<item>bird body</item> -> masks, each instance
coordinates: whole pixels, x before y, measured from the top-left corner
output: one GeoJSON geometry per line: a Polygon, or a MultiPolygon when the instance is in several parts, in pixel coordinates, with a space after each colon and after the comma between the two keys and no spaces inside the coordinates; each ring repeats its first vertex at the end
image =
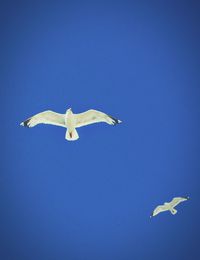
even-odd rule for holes
{"type": "Polygon", "coordinates": [[[70,141],[73,141],[78,139],[79,137],[78,133],[75,128],[77,128],[91,124],[95,123],[104,122],[108,124],[113,125],[121,123],[121,121],[106,114],[102,112],[95,110],[92,109],[82,113],[76,114],[73,113],[71,108],[68,108],[65,114],[56,113],[56,112],[49,110],[39,113],[31,117],[24,121],[19,125],[27,127],[33,127],[39,124],[49,124],[63,127],[67,128],[66,135],[65,133],[65,138],[70,141]]]}
{"type": "Polygon", "coordinates": [[[76,121],[73,113],[71,109],[68,109],[66,112],[65,119],[65,123],[67,130],[66,132],[65,139],[70,140],[76,140],[80,137],[79,136],[75,128],[76,126],[76,121]]]}
{"type": "Polygon", "coordinates": [[[178,204],[189,199],[189,197],[177,197],[173,198],[171,202],[166,202],[162,205],[157,206],[152,213],[150,217],[156,216],[157,215],[162,212],[166,211],[170,211],[171,213],[171,214],[175,215],[177,212],[177,210],[175,208],[178,204]]]}

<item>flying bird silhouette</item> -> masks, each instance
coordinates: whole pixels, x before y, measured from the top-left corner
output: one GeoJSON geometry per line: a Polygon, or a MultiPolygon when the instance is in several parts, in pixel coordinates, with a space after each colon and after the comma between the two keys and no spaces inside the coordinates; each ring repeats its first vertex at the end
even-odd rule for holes
{"type": "Polygon", "coordinates": [[[162,205],[157,206],[152,213],[150,217],[153,217],[157,215],[162,212],[166,211],[170,211],[174,216],[177,212],[177,210],[175,208],[178,204],[189,199],[189,197],[177,197],[173,198],[171,202],[166,202],[162,205]]]}
{"type": "Polygon", "coordinates": [[[33,127],[39,124],[47,124],[59,126],[66,128],[67,128],[66,134],[65,135],[65,139],[66,139],[70,141],[74,141],[78,139],[79,137],[78,132],[77,134],[76,128],[77,128],[91,124],[96,123],[104,122],[111,125],[115,125],[121,123],[121,121],[117,119],[102,112],[95,110],[92,109],[82,113],[76,114],[73,113],[71,108],[69,108],[66,112],[65,114],[62,114],[54,112],[50,110],[45,111],[37,114],[31,117],[24,121],[19,125],[27,127],[33,127]]]}

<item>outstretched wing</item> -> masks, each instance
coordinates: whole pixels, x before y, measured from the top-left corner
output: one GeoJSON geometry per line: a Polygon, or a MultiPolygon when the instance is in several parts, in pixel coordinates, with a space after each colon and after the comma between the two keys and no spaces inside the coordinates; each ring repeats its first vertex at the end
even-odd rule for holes
{"type": "Polygon", "coordinates": [[[64,114],[60,114],[49,110],[37,114],[29,118],[21,123],[20,125],[27,127],[33,127],[39,124],[49,124],[59,126],[66,127],[65,124],[65,116],[64,114]]]}
{"type": "Polygon", "coordinates": [[[176,206],[180,203],[189,199],[188,197],[175,197],[175,199],[174,197],[170,203],[171,207],[175,207],[176,206]]]}
{"type": "Polygon", "coordinates": [[[151,217],[158,215],[160,213],[168,210],[168,207],[165,205],[160,205],[156,207],[152,213],[151,217]]]}
{"type": "Polygon", "coordinates": [[[76,123],[76,127],[80,127],[85,126],[90,124],[103,122],[107,123],[111,125],[115,125],[116,124],[121,123],[121,121],[106,114],[102,112],[96,110],[92,110],[92,109],[85,112],[77,114],[74,114],[75,121],[76,123]]]}

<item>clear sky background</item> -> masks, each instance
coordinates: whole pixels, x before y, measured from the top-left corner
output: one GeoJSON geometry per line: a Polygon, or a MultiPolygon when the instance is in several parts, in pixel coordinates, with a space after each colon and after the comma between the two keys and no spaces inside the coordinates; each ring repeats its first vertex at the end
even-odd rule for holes
{"type": "Polygon", "coordinates": [[[7,260],[137,260],[164,259],[177,260],[200,259],[200,206],[199,202],[200,156],[199,120],[200,116],[200,78],[199,74],[200,46],[199,26],[200,22],[200,6],[197,1],[111,1],[67,1],[1,1],[0,15],[1,23],[0,42],[1,142],[0,202],[0,260],[7,260]],[[65,141],[65,128],[41,125],[31,129],[27,129],[19,126],[20,122],[34,114],[49,109],[63,114],[70,106],[76,114],[92,108],[100,110],[120,119],[124,122],[116,127],[104,124],[98,124],[78,129],[80,139],[74,143],[65,141]],[[191,200],[177,206],[178,213],[174,216],[167,212],[150,219],[149,217],[154,207],[166,201],[170,201],[174,196],[190,196],[191,200]]]}

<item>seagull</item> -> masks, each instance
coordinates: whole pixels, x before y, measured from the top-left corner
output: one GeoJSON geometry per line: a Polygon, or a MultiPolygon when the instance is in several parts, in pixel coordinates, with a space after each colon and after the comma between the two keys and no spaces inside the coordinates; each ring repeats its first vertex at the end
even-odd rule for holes
{"type": "Polygon", "coordinates": [[[180,203],[189,199],[189,197],[176,197],[174,198],[173,198],[171,202],[166,202],[162,205],[157,206],[152,213],[150,217],[153,217],[157,215],[162,212],[166,211],[170,211],[174,216],[177,212],[177,210],[173,207],[175,207],[180,203]]]}
{"type": "Polygon", "coordinates": [[[27,119],[20,124],[21,126],[28,127],[28,128],[33,127],[39,124],[47,124],[59,126],[66,128],[67,128],[66,135],[65,133],[65,138],[69,141],[74,141],[78,139],[79,137],[78,133],[75,128],[77,128],[91,124],[96,123],[104,122],[111,125],[115,125],[121,123],[121,121],[117,119],[102,112],[95,110],[91,109],[82,113],[76,114],[73,113],[71,108],[68,108],[65,114],[56,113],[56,112],[49,110],[39,113],[27,119]]]}

